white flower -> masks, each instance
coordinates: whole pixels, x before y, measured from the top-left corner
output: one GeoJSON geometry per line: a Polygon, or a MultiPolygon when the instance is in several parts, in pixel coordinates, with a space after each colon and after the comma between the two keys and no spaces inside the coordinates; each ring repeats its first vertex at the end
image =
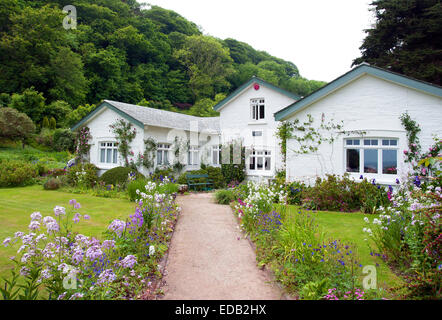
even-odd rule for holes
{"type": "Polygon", "coordinates": [[[155,248],[152,244],[149,248],[149,255],[151,256],[155,254],[155,248]]]}
{"type": "Polygon", "coordinates": [[[364,221],[367,223],[369,223],[369,219],[366,217],[364,217],[364,221]]]}

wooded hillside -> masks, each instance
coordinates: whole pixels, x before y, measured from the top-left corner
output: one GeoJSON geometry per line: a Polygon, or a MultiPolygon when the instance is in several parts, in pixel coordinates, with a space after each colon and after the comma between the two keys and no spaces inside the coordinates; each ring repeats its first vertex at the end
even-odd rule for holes
{"type": "Polygon", "coordinates": [[[103,99],[108,99],[205,116],[217,115],[211,107],[254,75],[302,96],[306,95],[322,86],[323,82],[307,80],[301,77],[295,64],[256,50],[249,45],[232,39],[223,40],[204,35],[196,25],[175,12],[157,7],[143,8],[134,0],[53,0],[47,1],[1,0],[0,5],[0,106],[11,106],[27,114],[38,124],[46,117],[55,117],[58,125],[72,125],[91,110],[103,99]],[[64,5],[74,5],[77,11],[77,28],[67,30],[61,25],[67,14],[62,12],[64,5]],[[189,111],[184,106],[194,105],[189,111]]]}

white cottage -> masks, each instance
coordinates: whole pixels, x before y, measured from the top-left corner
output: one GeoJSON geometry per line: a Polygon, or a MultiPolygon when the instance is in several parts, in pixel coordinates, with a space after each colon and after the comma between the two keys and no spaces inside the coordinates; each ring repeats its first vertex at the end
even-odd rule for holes
{"type": "Polygon", "coordinates": [[[213,108],[220,112],[220,117],[208,118],[195,117],[182,114],[106,100],[94,111],[78,123],[73,129],[86,125],[90,128],[93,139],[89,159],[103,171],[123,164],[116,147],[116,140],[108,126],[122,118],[133,123],[138,133],[131,146],[135,154],[144,152],[144,140],[150,137],[158,143],[159,147],[156,153],[155,166],[166,166],[174,162],[174,140],[176,136],[190,142],[187,154],[180,162],[186,164],[185,170],[199,170],[201,163],[219,167],[221,160],[220,145],[237,141],[246,147],[246,167],[248,180],[265,180],[274,178],[276,172],[284,167],[276,130],[281,121],[291,121],[298,118],[301,124],[307,122],[310,116],[314,121],[312,127],[317,132],[322,131],[318,127],[322,119],[343,125],[338,132],[320,132],[335,137],[334,143],[322,143],[316,152],[300,154],[298,141],[294,139],[287,140],[287,155],[286,172],[288,181],[299,180],[310,182],[331,173],[341,175],[347,172],[356,180],[362,175],[383,184],[392,184],[405,167],[402,151],[407,148],[406,133],[399,118],[406,111],[422,128],[420,139],[425,149],[433,144],[433,136],[442,137],[442,87],[410,78],[383,69],[362,64],[308,96],[302,98],[254,76],[213,108]]]}
{"type": "MultiPolygon", "coordinates": [[[[176,136],[189,142],[189,149],[186,157],[179,162],[186,164],[185,170],[198,170],[202,163],[214,166],[219,166],[222,159],[220,145],[233,142],[239,141],[247,148],[246,166],[248,179],[260,180],[274,178],[276,170],[281,168],[282,163],[279,144],[275,136],[275,132],[278,124],[272,114],[296,101],[301,97],[279,88],[261,79],[254,77],[214,107],[220,113],[220,117],[204,118],[118,102],[105,100],[90,114],[72,128],[74,130],[82,126],[89,126],[92,137],[89,160],[99,168],[101,173],[107,170],[124,164],[124,160],[118,155],[116,140],[109,126],[113,124],[119,119],[125,119],[133,124],[137,132],[136,139],[131,143],[131,148],[135,155],[144,151],[146,139],[152,138],[158,143],[159,147],[156,154],[155,167],[163,167],[174,163],[174,141],[176,136]]],[[[142,172],[147,175],[145,167],[142,172]]]]}
{"type": "Polygon", "coordinates": [[[402,172],[407,171],[402,152],[408,148],[406,132],[400,121],[400,116],[406,112],[421,126],[419,137],[424,151],[434,144],[433,137],[442,138],[442,88],[438,86],[365,64],[362,64],[310,95],[275,113],[275,120],[280,121],[292,121],[297,118],[302,123],[307,122],[309,114],[316,124],[315,129],[330,135],[317,127],[323,118],[342,123],[343,127],[337,132],[332,133],[336,138],[334,142],[321,144],[316,152],[301,155],[299,142],[295,139],[287,140],[287,177],[288,181],[299,180],[313,183],[316,177],[323,177],[327,174],[336,174],[341,175],[347,172],[355,179],[359,179],[361,175],[370,179],[374,179],[381,184],[393,184],[402,172]]]}
{"type": "Polygon", "coordinates": [[[253,77],[225,99],[216,105],[214,109],[220,112],[220,124],[221,140],[223,144],[240,140],[242,144],[246,149],[246,172],[248,180],[263,180],[272,179],[275,175],[277,170],[282,169],[282,159],[280,149],[279,142],[275,135],[277,130],[278,124],[273,115],[276,112],[300,99],[297,95],[277,87],[257,77],[253,77]]]}
{"type": "MultiPolygon", "coordinates": [[[[100,174],[107,170],[124,165],[124,159],[118,155],[116,138],[112,132],[110,125],[121,119],[132,123],[137,133],[135,138],[130,146],[135,158],[139,154],[143,154],[145,149],[145,140],[152,138],[158,145],[155,157],[154,168],[150,168],[151,173],[155,167],[165,167],[174,163],[175,159],[174,145],[176,136],[183,142],[190,141],[185,155],[181,154],[179,161],[186,165],[185,170],[195,170],[200,168],[201,161],[208,165],[219,166],[219,139],[220,133],[219,118],[203,118],[151,108],[112,101],[104,100],[95,110],[83,119],[72,128],[72,131],[82,126],[88,126],[92,137],[89,161],[97,166],[100,170],[100,174]]],[[[141,168],[142,174],[149,174],[148,169],[141,168]]]]}

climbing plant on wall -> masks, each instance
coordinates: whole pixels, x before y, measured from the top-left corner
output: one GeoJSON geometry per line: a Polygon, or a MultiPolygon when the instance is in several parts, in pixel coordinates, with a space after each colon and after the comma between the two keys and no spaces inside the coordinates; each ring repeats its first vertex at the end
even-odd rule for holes
{"type": "Polygon", "coordinates": [[[92,138],[89,127],[81,127],[76,133],[76,152],[75,150],[76,158],[77,162],[81,162],[86,158],[89,156],[89,152],[91,147],[91,145],[89,142],[92,138]]]}
{"type": "Polygon", "coordinates": [[[410,117],[410,115],[406,112],[400,116],[401,122],[406,131],[407,138],[408,150],[404,150],[405,162],[410,163],[414,163],[414,167],[417,161],[421,158],[420,154],[421,148],[419,139],[418,135],[421,129],[418,123],[410,117]]]}
{"type": "Polygon", "coordinates": [[[278,127],[276,135],[279,139],[284,166],[285,170],[287,158],[287,143],[289,139],[296,142],[296,146],[290,150],[296,155],[316,153],[322,144],[329,144],[332,146],[332,150],[330,154],[330,163],[333,156],[333,144],[341,135],[358,135],[363,136],[366,132],[361,130],[344,131],[344,123],[342,120],[337,123],[332,119],[327,121],[324,113],[322,113],[319,125],[315,125],[315,119],[311,114],[307,114],[307,119],[303,122],[297,118],[292,121],[286,121],[280,124],[278,127]]]}
{"type": "Polygon", "coordinates": [[[158,145],[156,141],[152,137],[148,137],[144,142],[145,148],[143,154],[139,153],[138,156],[136,164],[137,167],[144,167],[149,170],[150,169],[152,169],[155,165],[155,155],[158,148],[158,145]]]}
{"type": "Polygon", "coordinates": [[[179,175],[185,167],[186,165],[183,163],[181,161],[182,154],[188,152],[190,147],[190,143],[188,140],[187,142],[177,136],[176,136],[174,140],[174,146],[173,150],[174,154],[174,161],[172,167],[179,175]]]}
{"type": "Polygon", "coordinates": [[[130,146],[131,142],[135,139],[137,133],[135,127],[134,129],[133,124],[122,119],[119,119],[113,124],[109,126],[114,134],[118,143],[118,149],[119,153],[123,158],[125,162],[125,166],[128,167],[130,166],[129,157],[131,150],[130,146]]]}

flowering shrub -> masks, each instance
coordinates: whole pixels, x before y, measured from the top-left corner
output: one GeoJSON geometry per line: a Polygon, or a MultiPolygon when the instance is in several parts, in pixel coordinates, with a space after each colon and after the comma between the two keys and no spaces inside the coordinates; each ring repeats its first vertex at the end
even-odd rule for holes
{"type": "Polygon", "coordinates": [[[67,172],[67,180],[70,185],[84,189],[90,188],[96,185],[98,178],[97,174],[98,168],[94,165],[90,163],[78,163],[70,168],[67,172]]]}
{"type": "Polygon", "coordinates": [[[302,194],[304,207],[309,209],[320,210],[339,211],[343,212],[360,211],[367,213],[375,213],[380,206],[387,206],[389,203],[386,190],[382,187],[376,184],[375,180],[368,182],[362,175],[359,183],[351,179],[346,175],[340,177],[333,175],[328,175],[326,179],[317,178],[316,185],[310,188],[305,188],[302,194]]]}
{"type": "Polygon", "coordinates": [[[158,273],[158,261],[167,249],[167,243],[179,210],[174,203],[174,198],[166,195],[156,194],[151,198],[146,195],[139,203],[134,215],[130,216],[127,221],[115,220],[111,222],[102,240],[73,232],[72,226],[83,220],[90,220],[89,216],[79,214],[81,205],[72,199],[68,209],[60,206],[55,207],[52,215],[43,216],[40,212],[32,212],[28,233],[18,232],[2,241],[5,246],[16,245],[20,246],[12,260],[16,266],[12,272],[12,276],[0,289],[4,299],[37,299],[43,295],[52,299],[66,300],[81,299],[129,299],[136,298],[138,294],[149,287],[158,273]],[[24,278],[24,285],[16,289],[19,278],[24,278]],[[150,223],[149,216],[155,217],[150,223]]]}
{"type": "Polygon", "coordinates": [[[239,199],[238,203],[235,205],[235,209],[241,222],[243,228],[248,232],[250,232],[256,228],[256,225],[261,214],[272,212],[273,203],[285,203],[287,196],[284,189],[278,185],[274,184],[269,187],[264,184],[260,184],[252,182],[248,182],[245,188],[245,192],[243,200],[239,199]]]}
{"type": "Polygon", "coordinates": [[[441,298],[441,275],[442,263],[440,254],[442,249],[441,224],[441,188],[430,185],[424,190],[419,179],[412,175],[410,179],[403,181],[396,193],[391,195],[392,207],[381,208],[381,215],[371,221],[366,217],[367,227],[363,230],[373,239],[379,251],[384,253],[389,262],[401,271],[406,273],[407,286],[409,290],[408,296],[415,298],[441,298]]]}
{"type": "Polygon", "coordinates": [[[89,153],[91,146],[92,145],[88,142],[92,139],[92,135],[90,133],[90,129],[87,127],[83,127],[78,130],[77,129],[75,140],[76,140],[75,145],[76,143],[76,151],[75,149],[76,159],[80,162],[82,162],[85,157],[86,159],[89,155],[89,153]]]}

